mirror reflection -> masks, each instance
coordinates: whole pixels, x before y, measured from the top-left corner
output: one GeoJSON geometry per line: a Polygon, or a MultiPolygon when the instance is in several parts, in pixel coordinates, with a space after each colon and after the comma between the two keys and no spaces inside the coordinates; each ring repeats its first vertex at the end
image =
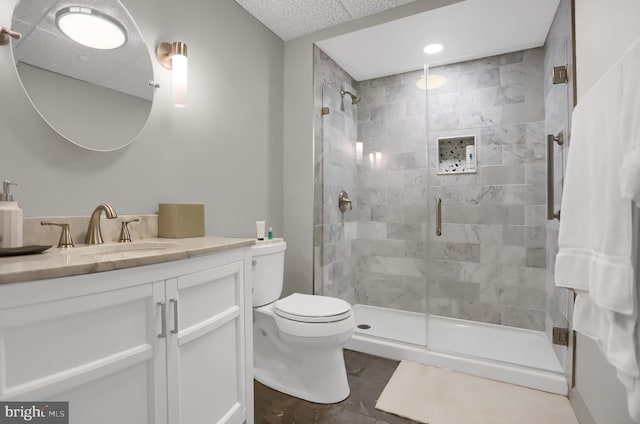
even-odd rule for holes
{"type": "Polygon", "coordinates": [[[141,34],[129,13],[118,0],[84,0],[71,2],[63,0],[24,0],[17,4],[14,11],[12,28],[22,33],[22,38],[12,41],[13,55],[19,77],[29,98],[44,120],[63,137],[77,145],[94,151],[112,151],[126,146],[134,140],[146,123],[152,106],[154,90],[149,84],[153,77],[150,55],[141,34]],[[98,28],[105,29],[106,34],[94,35],[98,28]]]}

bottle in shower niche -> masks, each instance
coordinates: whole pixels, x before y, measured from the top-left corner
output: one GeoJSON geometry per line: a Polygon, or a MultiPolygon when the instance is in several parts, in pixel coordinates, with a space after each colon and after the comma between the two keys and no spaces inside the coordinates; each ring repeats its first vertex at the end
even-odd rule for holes
{"type": "Polygon", "coordinates": [[[466,162],[465,171],[474,171],[475,169],[475,160],[474,147],[473,145],[470,145],[466,146],[466,152],[465,156],[466,158],[466,162]]]}
{"type": "Polygon", "coordinates": [[[0,248],[19,247],[23,246],[23,211],[19,207],[16,201],[14,201],[13,196],[10,192],[11,185],[18,185],[6,180],[3,183],[3,190],[0,194],[0,248]]]}

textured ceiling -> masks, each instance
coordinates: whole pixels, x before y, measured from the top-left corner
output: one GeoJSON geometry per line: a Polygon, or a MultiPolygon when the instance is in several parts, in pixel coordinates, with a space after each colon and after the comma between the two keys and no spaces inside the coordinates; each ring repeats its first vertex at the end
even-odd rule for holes
{"type": "Polygon", "coordinates": [[[414,2],[413,0],[278,0],[235,0],[240,5],[281,38],[286,41],[326,28],[362,17],[370,15],[405,4],[414,2]]]}
{"type": "Polygon", "coordinates": [[[134,22],[118,0],[23,0],[15,7],[12,28],[22,33],[22,39],[12,41],[13,52],[16,63],[24,63],[63,75],[149,100],[153,99],[153,90],[147,82],[153,78],[153,72],[147,48],[134,22]],[[55,24],[55,12],[66,6],[87,6],[92,7],[118,20],[125,27],[127,34],[127,43],[120,48],[109,50],[98,50],[83,46],[69,39],[58,30],[55,24]]]}

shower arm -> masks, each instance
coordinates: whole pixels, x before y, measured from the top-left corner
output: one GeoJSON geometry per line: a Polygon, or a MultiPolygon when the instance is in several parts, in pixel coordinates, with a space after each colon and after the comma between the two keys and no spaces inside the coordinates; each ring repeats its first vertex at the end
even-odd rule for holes
{"type": "Polygon", "coordinates": [[[356,104],[359,103],[361,99],[360,96],[358,96],[349,91],[343,90],[341,89],[340,93],[342,98],[344,98],[345,95],[349,95],[351,98],[352,104],[356,104]]]}

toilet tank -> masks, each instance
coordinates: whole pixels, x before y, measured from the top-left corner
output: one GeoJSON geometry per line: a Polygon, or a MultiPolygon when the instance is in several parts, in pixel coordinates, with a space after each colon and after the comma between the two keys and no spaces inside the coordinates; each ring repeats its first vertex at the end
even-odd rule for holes
{"type": "Polygon", "coordinates": [[[273,239],[275,240],[259,241],[252,247],[252,269],[253,291],[253,306],[256,307],[268,304],[280,298],[283,286],[284,258],[286,247],[286,242],[282,239],[273,239]]]}

